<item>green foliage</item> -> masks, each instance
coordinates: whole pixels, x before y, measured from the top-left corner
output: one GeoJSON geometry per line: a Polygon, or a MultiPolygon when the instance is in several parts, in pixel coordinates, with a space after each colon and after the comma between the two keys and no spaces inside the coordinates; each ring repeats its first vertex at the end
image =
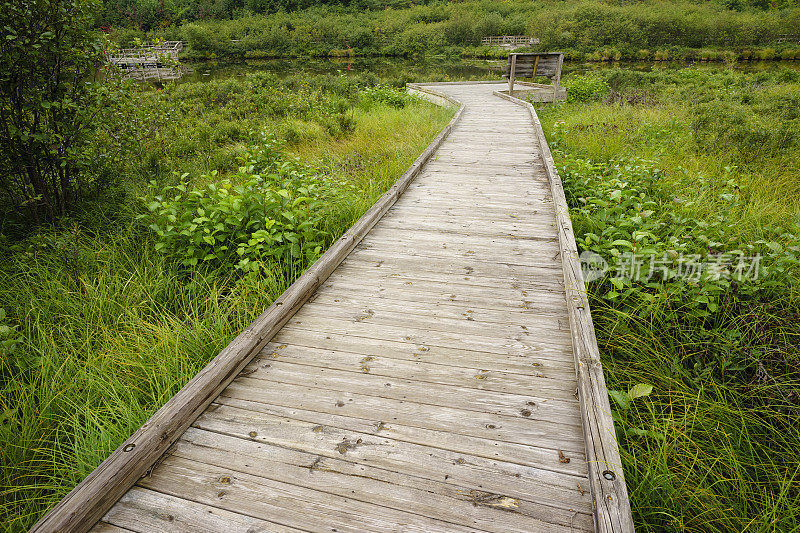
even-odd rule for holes
{"type": "MultiPolygon", "coordinates": [[[[800,225],[777,226],[762,230],[762,238],[752,242],[740,242],[729,224],[747,203],[735,181],[730,179],[714,192],[716,198],[703,197],[693,198],[671,193],[663,187],[663,176],[659,169],[645,163],[613,160],[599,164],[563,156],[563,178],[570,192],[569,196],[579,247],[607,258],[613,264],[632,268],[621,276],[608,278],[606,287],[600,290],[604,298],[626,307],[635,308],[649,301],[672,307],[684,316],[701,322],[719,310],[722,301],[731,298],[778,297],[788,275],[800,278],[800,225]],[[698,217],[691,215],[698,203],[710,200],[719,206],[716,213],[698,217]],[[689,260],[711,264],[712,268],[687,277],[689,260]],[[761,259],[755,267],[749,258],[757,256],[761,259]],[[644,262],[636,272],[632,270],[637,261],[644,262]],[[655,267],[649,264],[652,257],[657,263],[655,267]]],[[[708,180],[701,175],[690,177],[698,188],[713,189],[708,180]]]]}
{"type": "MultiPolygon", "coordinates": [[[[222,0],[207,8],[197,9],[200,4],[190,0],[181,14],[184,26],[152,31],[154,35],[186,39],[190,45],[189,55],[196,57],[386,56],[436,55],[505,58],[508,50],[481,46],[481,38],[495,35],[534,35],[542,41],[533,49],[565,51],[568,58],[607,61],[638,58],[644,50],[648,60],[699,59],[697,50],[714,51],[717,60],[727,59],[718,50],[737,51],[772,46],[771,59],[797,47],[789,43],[775,44],[781,35],[795,33],[800,21],[800,12],[794,0],[773,2],[766,10],[731,10],[720,2],[652,1],[629,3],[583,0],[567,3],[549,2],[468,0],[464,2],[415,2],[393,7],[385,2],[372,5],[369,1],[332,6],[316,3],[312,6],[298,4],[286,9],[275,9],[275,3],[261,0],[235,5],[232,1],[224,15],[218,9],[222,0]]],[[[124,17],[111,24],[140,24],[135,21],[126,22],[124,17]]],[[[147,26],[154,28],[165,23],[153,21],[147,26]]],[[[147,4],[150,0],[123,0],[147,4]]],[[[745,4],[762,0],[741,0],[745,4]]]]}
{"type": "Polygon", "coordinates": [[[573,76],[568,78],[564,84],[567,89],[568,102],[583,102],[596,101],[607,95],[610,89],[609,85],[602,76],[595,74],[588,74],[581,76],[573,76]]]}
{"type": "Polygon", "coordinates": [[[377,103],[391,106],[397,109],[402,109],[411,102],[415,101],[416,98],[403,90],[385,85],[377,85],[375,86],[366,88],[359,92],[359,101],[362,107],[367,109],[377,103]]]}
{"type": "Polygon", "coordinates": [[[565,102],[540,111],[564,183],[579,248],[594,265],[603,264],[588,252],[604,257],[612,268],[587,284],[603,365],[615,409],[614,418],[638,531],[793,531],[800,522],[797,487],[800,480],[793,451],[800,446],[796,417],[800,395],[800,245],[799,159],[793,134],[772,136],[773,132],[795,132],[796,110],[782,105],[798,91],[797,73],[784,68],[752,73],[703,68],[641,71],[611,67],[600,72],[612,88],[612,98],[590,104],[565,102]],[[701,272],[679,271],[682,256],[707,267],[701,272]],[[646,402],[632,399],[645,391],[641,382],[654,386],[646,402]],[[737,274],[738,254],[751,258],[737,274]],[[740,121],[746,111],[764,122],[740,121]],[[651,259],[657,261],[651,276],[651,259]]]}
{"type": "Polygon", "coordinates": [[[39,0],[34,2],[3,2],[0,12],[0,62],[3,66],[0,76],[0,211],[5,219],[13,213],[33,223],[50,222],[69,211],[91,185],[81,180],[79,171],[86,134],[92,123],[91,113],[97,93],[89,81],[96,70],[102,49],[102,42],[91,28],[92,11],[97,6],[89,0],[39,0]]]}
{"type": "Polygon", "coordinates": [[[268,270],[273,262],[311,264],[320,253],[326,234],[321,228],[326,198],[342,193],[339,188],[324,180],[313,171],[285,158],[271,139],[265,139],[261,147],[253,148],[246,156],[237,174],[226,180],[216,180],[216,173],[201,179],[212,182],[201,188],[190,189],[185,182],[162,189],[153,181],[150,187],[150,194],[142,198],[149,211],[138,218],[156,234],[156,249],[176,259],[185,267],[205,265],[215,269],[232,265],[245,272],[268,270]]]}

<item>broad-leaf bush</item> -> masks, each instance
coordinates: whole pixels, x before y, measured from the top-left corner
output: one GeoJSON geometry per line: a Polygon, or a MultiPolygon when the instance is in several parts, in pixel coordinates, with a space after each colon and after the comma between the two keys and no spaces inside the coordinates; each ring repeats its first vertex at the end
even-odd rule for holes
{"type": "Polygon", "coordinates": [[[412,95],[401,89],[385,85],[377,85],[370,87],[366,87],[359,92],[359,102],[363,109],[368,109],[377,104],[384,104],[398,109],[402,109],[411,102],[415,101],[419,98],[412,95]]]}
{"type": "Polygon", "coordinates": [[[185,267],[204,265],[214,268],[232,266],[245,272],[257,271],[269,267],[272,262],[309,264],[314,261],[321,251],[326,234],[321,227],[327,198],[342,194],[344,189],[325,179],[312,169],[284,157],[274,140],[265,138],[264,142],[247,153],[238,172],[228,179],[216,180],[216,173],[202,178],[208,184],[198,188],[189,188],[186,182],[162,188],[155,182],[151,182],[148,195],[142,198],[148,213],[138,216],[156,236],[156,249],[179,261],[185,267]]]}
{"type": "Polygon", "coordinates": [[[606,96],[610,89],[608,84],[604,78],[596,74],[588,74],[581,76],[573,76],[566,79],[564,84],[567,89],[567,97],[569,102],[583,102],[596,101],[606,96]]]}

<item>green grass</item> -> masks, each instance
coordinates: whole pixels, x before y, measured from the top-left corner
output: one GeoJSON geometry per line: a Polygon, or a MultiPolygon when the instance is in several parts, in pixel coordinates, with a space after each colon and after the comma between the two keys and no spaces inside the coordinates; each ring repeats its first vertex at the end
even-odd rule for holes
{"type": "Polygon", "coordinates": [[[800,531],[800,471],[795,454],[800,447],[800,429],[796,423],[800,407],[800,247],[800,155],[796,109],[783,104],[787,95],[800,94],[800,81],[795,74],[780,70],[759,74],[701,69],[643,73],[614,68],[599,74],[610,84],[602,101],[572,102],[541,108],[540,115],[565,185],[579,247],[608,257],[626,250],[629,240],[637,250],[676,250],[703,255],[737,249],[761,254],[764,268],[760,280],[725,283],[708,279],[693,283],[684,280],[612,282],[609,276],[587,285],[609,390],[627,390],[638,382],[654,385],[652,395],[634,401],[628,410],[616,404],[617,430],[636,524],[639,531],[800,531]],[[652,232],[637,240],[634,231],[652,232]]]}
{"type": "MultiPolygon", "coordinates": [[[[106,208],[113,216],[83,224],[76,223],[28,237],[5,257],[0,281],[0,304],[8,313],[7,322],[23,340],[12,354],[4,354],[0,377],[0,520],[4,531],[24,531],[83,478],[271,303],[301,272],[273,265],[257,275],[241,276],[229,267],[210,271],[182,269],[170,255],[154,251],[154,237],[132,219],[144,207],[130,196],[127,207],[106,208]]],[[[386,105],[354,106],[344,112],[354,120],[351,133],[331,132],[326,92],[319,107],[290,115],[306,120],[315,134],[292,145],[289,152],[330,178],[350,184],[354,192],[333,200],[324,221],[329,243],[345,231],[407,168],[451,117],[453,111],[417,101],[401,109],[386,105]]],[[[289,114],[272,115],[263,112],[265,102],[277,104],[297,93],[285,87],[279,100],[267,98],[253,104],[263,95],[240,92],[239,99],[229,104],[188,105],[188,94],[220,89],[214,86],[179,88],[183,101],[171,101],[171,94],[148,93],[141,97],[154,100],[147,113],[186,107],[162,123],[155,141],[133,146],[155,156],[145,158],[143,168],[126,162],[124,189],[141,191],[141,178],[149,174],[166,183],[175,179],[162,167],[191,171],[196,185],[207,181],[200,173],[216,168],[229,175],[236,166],[236,158],[227,155],[214,164],[203,150],[210,145],[222,154],[239,153],[247,147],[247,136],[212,141],[202,133],[210,128],[212,138],[219,127],[244,131],[256,126],[281,136],[289,129],[289,114]],[[257,105],[263,113],[234,116],[245,105],[257,105]],[[176,149],[176,144],[196,144],[197,148],[187,152],[176,149]],[[205,122],[196,118],[202,110],[205,122]]],[[[103,216],[98,208],[78,220],[103,216]]],[[[304,94],[318,94],[312,86],[304,94]]]]}

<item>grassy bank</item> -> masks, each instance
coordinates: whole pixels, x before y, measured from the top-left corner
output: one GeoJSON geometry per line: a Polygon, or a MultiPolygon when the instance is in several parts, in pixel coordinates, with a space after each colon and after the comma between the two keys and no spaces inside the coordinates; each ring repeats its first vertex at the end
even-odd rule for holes
{"type": "Polygon", "coordinates": [[[784,69],[754,74],[701,68],[650,73],[610,69],[565,80],[573,89],[570,102],[544,108],[539,112],[564,181],[579,247],[607,259],[610,271],[588,285],[609,390],[625,392],[639,382],[654,386],[651,396],[630,401],[618,393],[612,393],[617,431],[637,527],[641,531],[797,531],[800,526],[800,475],[796,459],[800,436],[796,422],[800,404],[800,197],[800,124],[796,100],[800,90],[799,74],[784,69]],[[687,260],[707,266],[700,275],[686,271],[687,260]],[[637,276],[631,268],[637,256],[642,262],[637,276]],[[737,271],[741,257],[745,268],[737,271]]]}
{"type": "Polygon", "coordinates": [[[169,86],[160,91],[137,91],[114,110],[119,128],[98,130],[94,145],[98,175],[118,178],[116,193],[84,207],[84,214],[53,228],[20,238],[6,238],[0,277],[0,338],[3,355],[0,371],[0,518],[4,531],[23,531],[86,475],[262,311],[406,169],[448,120],[452,112],[409,97],[389,87],[373,87],[374,79],[330,77],[277,80],[260,75],[217,82],[169,86]],[[182,237],[153,227],[163,222],[164,208],[179,220],[194,220],[200,227],[182,237]],[[310,200],[292,201],[294,221],[276,216],[276,200],[300,192],[310,200]],[[215,224],[225,225],[204,234],[201,216],[220,217],[215,224]],[[203,245],[217,255],[191,262],[203,245]],[[231,197],[252,209],[227,211],[231,197]],[[186,195],[167,188],[183,182],[186,195]],[[279,237],[268,228],[283,228],[279,237]],[[265,233],[252,231],[260,223],[265,233]],[[205,201],[201,209],[193,199],[205,201]]]}
{"type": "MultiPolygon", "coordinates": [[[[744,6],[734,9],[722,3],[708,2],[703,3],[650,1],[628,4],[583,0],[567,3],[552,1],[539,2],[470,0],[466,2],[442,3],[372,10],[326,6],[290,11],[255,13],[243,10],[230,18],[177,22],[166,28],[150,30],[149,35],[168,39],[189,41],[189,58],[323,57],[336,56],[411,56],[426,55],[504,58],[508,51],[481,46],[481,38],[496,35],[532,35],[541,40],[532,50],[556,50],[565,52],[568,59],[595,61],[632,60],[701,60],[710,61],[800,59],[800,42],[785,35],[795,35],[800,24],[800,9],[792,2],[768,9],[744,6]]],[[[128,46],[136,36],[145,37],[146,31],[119,29],[111,33],[113,38],[128,46]]]]}

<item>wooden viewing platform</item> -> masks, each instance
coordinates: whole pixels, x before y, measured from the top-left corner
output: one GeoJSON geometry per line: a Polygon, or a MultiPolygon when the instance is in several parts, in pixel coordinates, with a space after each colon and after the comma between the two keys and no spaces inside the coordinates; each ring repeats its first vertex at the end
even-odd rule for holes
{"type": "Polygon", "coordinates": [[[540,39],[535,37],[522,35],[515,35],[511,36],[507,35],[501,35],[497,36],[490,36],[482,38],[481,44],[485,46],[494,46],[512,49],[527,46],[529,46],[540,43],[540,39]]]}
{"type": "Polygon", "coordinates": [[[38,532],[234,532],[323,532],[468,531],[509,532],[634,531],[605,385],[562,186],[532,106],[498,92],[506,83],[475,82],[410,86],[440,104],[461,103],[453,120],[404,176],[274,304],[32,529],[38,532]]]}
{"type": "Polygon", "coordinates": [[[178,79],[183,75],[183,71],[178,62],[178,56],[184,47],[184,41],[166,41],[152,45],[135,48],[120,49],[107,56],[107,60],[118,69],[119,73],[124,77],[142,80],[147,80],[151,79],[164,80],[178,79]]]}

